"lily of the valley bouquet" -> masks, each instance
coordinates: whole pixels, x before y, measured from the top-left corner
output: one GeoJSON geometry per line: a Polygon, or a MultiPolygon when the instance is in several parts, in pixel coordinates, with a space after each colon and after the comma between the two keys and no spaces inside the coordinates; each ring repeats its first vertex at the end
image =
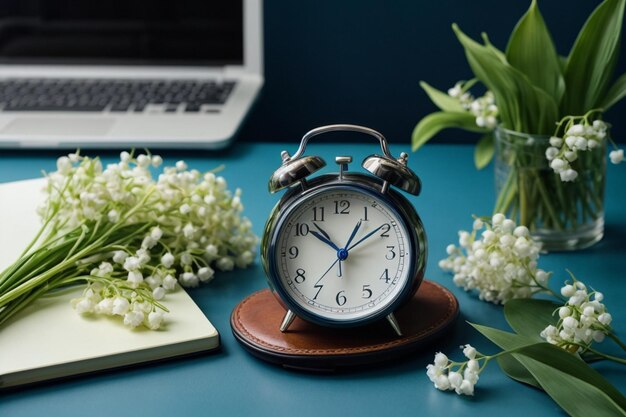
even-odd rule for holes
{"type": "Polygon", "coordinates": [[[516,223],[499,212],[490,218],[476,218],[470,231],[460,231],[458,245],[450,244],[446,249],[448,256],[439,262],[440,268],[453,274],[453,282],[464,290],[477,294],[481,300],[497,304],[504,304],[504,315],[512,331],[507,331],[471,323],[474,328],[502,350],[493,354],[480,353],[471,345],[461,346],[464,358],[460,361],[452,361],[442,352],[437,353],[433,363],[427,366],[427,375],[438,390],[451,390],[461,395],[474,395],[474,389],[483,371],[490,362],[496,362],[504,373],[515,380],[545,391],[565,412],[574,417],[626,416],[626,398],[588,363],[604,360],[626,365],[626,345],[611,328],[613,318],[603,302],[604,294],[580,281],[572,273],[557,293],[548,286],[552,273],[539,268],[541,245],[533,240],[527,227],[516,223]],[[622,350],[622,355],[608,354],[597,346],[606,340],[610,340],[622,350]],[[543,295],[542,299],[534,299],[535,295],[543,295]]]}
{"type": "Polygon", "coordinates": [[[459,82],[445,93],[423,82],[422,87],[440,111],[427,115],[416,126],[413,133],[413,150],[417,149],[444,128],[459,128],[484,134],[476,147],[475,161],[478,168],[486,166],[494,155],[494,141],[497,145],[496,176],[499,192],[494,211],[507,214],[528,227],[533,235],[539,236],[546,231],[576,234],[588,232],[586,228],[597,228],[596,235],[589,238],[591,244],[601,237],[603,213],[604,173],[607,143],[614,147],[609,156],[612,163],[620,163],[624,158],[623,152],[610,139],[609,126],[603,119],[604,113],[626,95],[626,73],[617,78],[614,74],[619,53],[625,0],[604,0],[589,17],[567,56],[559,56],[535,0],[531,0],[531,7],[514,28],[505,50],[498,49],[484,33],[480,42],[471,39],[454,24],[453,29],[463,48],[474,78],[459,82]],[[469,91],[478,85],[486,89],[484,95],[477,98],[469,91]]]}
{"type": "Polygon", "coordinates": [[[239,189],[232,193],[223,177],[211,172],[204,173],[191,169],[181,160],[173,167],[166,167],[155,177],[152,173],[163,164],[162,157],[146,154],[133,155],[122,151],[119,162],[103,166],[99,159],[73,154],[59,158],[56,171],[47,175],[45,203],[38,209],[43,223],[39,232],[17,260],[0,274],[0,325],[32,302],[61,288],[73,285],[85,285],[83,296],[72,301],[77,313],[116,316],[130,327],[144,326],[155,330],[163,324],[167,309],[160,301],[179,284],[185,287],[194,287],[213,279],[215,269],[227,271],[236,267],[243,268],[252,263],[257,242],[249,220],[241,216],[243,208],[239,189]]]}

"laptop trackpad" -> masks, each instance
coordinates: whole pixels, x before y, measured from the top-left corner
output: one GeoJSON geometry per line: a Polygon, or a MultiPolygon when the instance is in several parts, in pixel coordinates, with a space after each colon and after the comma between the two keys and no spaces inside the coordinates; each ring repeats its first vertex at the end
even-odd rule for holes
{"type": "Polygon", "coordinates": [[[6,135],[50,135],[61,136],[65,135],[70,136],[82,135],[87,136],[97,135],[99,136],[108,133],[115,123],[115,119],[102,117],[94,118],[72,118],[32,117],[18,117],[12,121],[3,128],[0,133],[6,135]]]}

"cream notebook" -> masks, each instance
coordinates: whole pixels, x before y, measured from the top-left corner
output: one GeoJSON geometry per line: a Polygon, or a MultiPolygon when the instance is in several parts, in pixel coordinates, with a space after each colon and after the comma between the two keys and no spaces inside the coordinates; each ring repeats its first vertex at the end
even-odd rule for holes
{"type": "MultiPolygon", "coordinates": [[[[219,334],[186,292],[180,288],[166,296],[164,303],[170,311],[165,328],[159,331],[143,330],[129,330],[118,320],[105,317],[84,317],[76,313],[68,302],[81,294],[82,289],[76,287],[61,294],[40,299],[0,327],[0,388],[9,387],[68,376],[211,350],[219,347],[219,334]]],[[[36,208],[43,200],[42,188],[44,180],[31,180],[0,184],[0,270],[4,270],[21,252],[38,230],[40,221],[35,212],[36,208]]]]}

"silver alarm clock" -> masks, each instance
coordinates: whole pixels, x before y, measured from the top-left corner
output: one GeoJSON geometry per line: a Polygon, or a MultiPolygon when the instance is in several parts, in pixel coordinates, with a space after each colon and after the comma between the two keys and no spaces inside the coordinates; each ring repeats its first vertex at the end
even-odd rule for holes
{"type": "Polygon", "coordinates": [[[288,189],[271,212],[265,228],[262,244],[262,261],[271,289],[287,311],[280,327],[280,331],[286,331],[296,316],[313,323],[325,326],[346,327],[362,325],[386,318],[397,334],[402,334],[393,312],[413,296],[423,279],[426,264],[427,242],[423,225],[412,204],[394,188],[417,196],[421,189],[421,182],[415,173],[407,167],[407,154],[402,152],[397,159],[391,155],[385,137],[377,131],[361,126],[340,124],[320,127],[306,132],[294,156],[282,151],[282,165],[274,172],[269,182],[269,191],[273,193],[288,189]],[[350,171],[351,156],[337,156],[338,173],[309,177],[327,164],[320,156],[304,155],[308,141],[315,136],[332,131],[350,131],[368,134],[379,141],[382,155],[370,155],[361,164],[369,174],[350,171]]]}

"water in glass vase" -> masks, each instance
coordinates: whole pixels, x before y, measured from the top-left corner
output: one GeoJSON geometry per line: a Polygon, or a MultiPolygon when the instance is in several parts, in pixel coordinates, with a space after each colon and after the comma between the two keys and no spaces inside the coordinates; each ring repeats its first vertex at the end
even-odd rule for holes
{"type": "Polygon", "coordinates": [[[578,153],[578,159],[569,163],[579,173],[575,181],[565,182],[550,168],[545,152],[549,145],[549,136],[527,134],[499,128],[495,130],[496,146],[495,173],[497,197],[495,212],[500,212],[528,227],[534,238],[541,242],[545,251],[576,250],[586,248],[601,240],[604,230],[604,213],[603,209],[606,165],[606,140],[601,141],[600,146],[588,151],[578,153]]]}

